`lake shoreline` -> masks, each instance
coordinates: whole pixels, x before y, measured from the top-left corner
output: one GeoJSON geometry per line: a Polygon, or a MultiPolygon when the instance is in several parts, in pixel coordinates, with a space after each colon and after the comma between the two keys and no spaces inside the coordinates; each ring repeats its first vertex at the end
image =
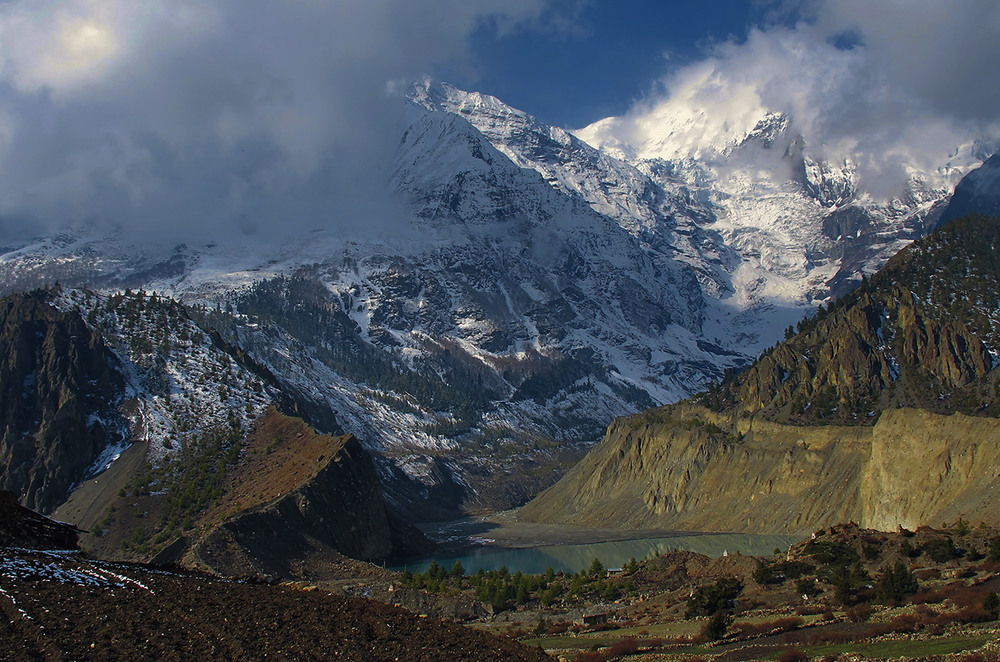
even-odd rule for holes
{"type": "Polygon", "coordinates": [[[594,558],[599,558],[609,568],[619,568],[631,558],[641,559],[676,550],[686,550],[711,556],[722,556],[730,554],[768,555],[799,540],[800,536],[739,533],[617,529],[541,524],[519,521],[514,510],[454,521],[421,524],[419,528],[439,545],[434,554],[428,557],[391,560],[389,564],[395,570],[423,571],[433,560],[448,567],[458,561],[469,572],[507,567],[511,572],[540,573],[551,567],[558,571],[576,572],[588,566],[594,558]]]}
{"type": "Polygon", "coordinates": [[[653,529],[631,529],[599,528],[571,525],[543,524],[523,521],[517,518],[516,509],[492,514],[442,522],[424,523],[416,525],[425,535],[439,545],[440,549],[452,552],[483,547],[494,547],[511,550],[566,545],[577,545],[636,540],[682,537],[692,535],[724,534],[729,532],[696,532],[653,529]]]}

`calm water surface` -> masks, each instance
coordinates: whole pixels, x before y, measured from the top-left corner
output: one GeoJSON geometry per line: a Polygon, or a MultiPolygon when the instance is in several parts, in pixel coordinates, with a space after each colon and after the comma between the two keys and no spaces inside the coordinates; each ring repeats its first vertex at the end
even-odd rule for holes
{"type": "Polygon", "coordinates": [[[590,567],[593,559],[598,558],[610,569],[621,568],[630,558],[641,559],[676,550],[688,550],[716,557],[725,554],[763,555],[772,554],[776,548],[785,550],[801,536],[711,533],[713,534],[685,534],[667,537],[578,544],[552,545],[512,549],[487,545],[474,547],[460,552],[414,560],[390,566],[394,570],[424,571],[434,559],[448,570],[457,560],[461,562],[467,574],[474,574],[481,568],[487,571],[506,566],[511,573],[521,571],[527,574],[541,574],[549,567],[557,571],[576,572],[590,567]]]}

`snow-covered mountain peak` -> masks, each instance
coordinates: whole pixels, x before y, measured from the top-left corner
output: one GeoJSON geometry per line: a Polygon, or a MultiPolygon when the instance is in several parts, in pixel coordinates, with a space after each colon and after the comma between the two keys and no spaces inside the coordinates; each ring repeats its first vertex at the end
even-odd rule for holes
{"type": "Polygon", "coordinates": [[[628,157],[643,159],[660,159],[668,161],[682,161],[688,159],[711,161],[727,153],[732,147],[741,143],[767,118],[781,114],[762,106],[758,97],[752,89],[741,89],[735,92],[725,105],[711,108],[679,99],[619,118],[607,118],[575,132],[579,138],[598,148],[609,147],[628,157]]]}
{"type": "Polygon", "coordinates": [[[526,121],[534,121],[528,113],[509,106],[493,96],[474,91],[470,92],[461,90],[449,84],[426,78],[410,86],[408,99],[430,111],[445,111],[468,116],[469,115],[494,118],[498,127],[526,121]]]}
{"type": "Polygon", "coordinates": [[[821,203],[827,206],[849,202],[854,194],[865,195],[873,204],[893,205],[896,198],[903,199],[917,189],[934,189],[938,196],[948,195],[960,179],[996,151],[996,139],[970,139],[954,145],[943,143],[943,135],[926,138],[936,146],[932,149],[915,148],[903,142],[881,145],[869,144],[863,139],[840,138],[835,144],[827,144],[824,138],[804,130],[791,113],[762,106],[756,96],[736,94],[723,104],[707,107],[687,102],[684,98],[669,101],[619,117],[605,118],[574,132],[577,137],[606,154],[631,163],[659,160],[674,164],[673,168],[688,172],[687,179],[718,179],[717,169],[730,170],[735,159],[737,167],[745,167],[749,155],[753,156],[753,166],[765,177],[785,176],[786,162],[791,160],[798,170],[803,160],[809,170],[823,170],[821,179],[840,179],[840,190],[831,198],[822,191],[823,185],[813,186],[813,192],[820,194],[821,203]],[[851,180],[853,191],[845,196],[844,183],[851,180]]]}
{"type": "Polygon", "coordinates": [[[933,225],[959,179],[979,164],[987,149],[972,141],[945,149],[948,134],[934,138],[935,149],[908,148],[904,141],[886,153],[859,138],[830,145],[818,138],[814,145],[791,113],[764,107],[751,89],[732,92],[708,105],[696,103],[685,87],[669,100],[620,117],[606,118],[574,133],[606,156],[637,168],[665,188],[680,186],[706,210],[698,225],[705,231],[720,233],[725,245],[741,254],[740,265],[730,272],[733,284],[731,301],[745,307],[760,301],[808,301],[834,295],[864,272],[873,272],[889,256],[933,225]]]}
{"type": "Polygon", "coordinates": [[[157,245],[126,233],[89,228],[44,237],[0,255],[0,281],[8,291],[50,283],[83,284],[106,293],[137,286],[209,306],[202,318],[312,412],[325,412],[421,482],[440,468],[430,457],[493,452],[498,444],[524,450],[541,438],[560,443],[594,439],[614,416],[688,396],[757,354],[816,305],[872,271],[934,223],[951,190],[942,184],[973,163],[971,144],[931,171],[904,162],[909,188],[885,203],[859,187],[865,170],[850,154],[836,160],[820,158],[796,129],[794,117],[748,102],[723,118],[682,107],[676,115],[605,119],[575,134],[547,124],[491,96],[425,80],[405,88],[397,148],[385,171],[399,218],[362,233],[349,222],[286,235],[238,234],[223,241],[157,245]]]}

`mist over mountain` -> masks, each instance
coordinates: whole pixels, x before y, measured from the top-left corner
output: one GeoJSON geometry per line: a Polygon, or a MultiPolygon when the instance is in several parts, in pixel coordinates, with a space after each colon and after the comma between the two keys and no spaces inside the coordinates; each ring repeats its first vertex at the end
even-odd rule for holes
{"type": "Polygon", "coordinates": [[[384,169],[391,200],[374,203],[407,222],[371,223],[275,233],[261,225],[222,240],[179,243],[89,223],[22,243],[0,256],[0,281],[7,292],[56,283],[107,291],[141,288],[178,298],[201,327],[252,358],[322,431],[352,432],[381,457],[389,498],[424,515],[514,506],[551,482],[613,418],[690,395],[744,365],[822,301],[845,291],[934,224],[951,193],[946,183],[977,161],[969,146],[937,172],[913,172],[903,196],[879,201],[863,191],[864,177],[850,167],[816,160],[789,115],[765,113],[744,136],[711,146],[711,158],[670,160],[598,140],[600,126],[581,133],[601,149],[489,96],[425,80],[393,90],[400,120],[391,166],[384,169]]]}

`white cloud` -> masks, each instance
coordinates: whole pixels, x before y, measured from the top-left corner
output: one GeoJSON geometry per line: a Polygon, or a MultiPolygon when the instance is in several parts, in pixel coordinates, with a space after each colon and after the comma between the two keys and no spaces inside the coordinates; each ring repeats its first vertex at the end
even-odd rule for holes
{"type": "Polygon", "coordinates": [[[858,0],[826,0],[818,6],[816,28],[821,34],[856,33],[863,43],[871,68],[880,72],[897,90],[934,111],[959,119],[995,122],[1000,108],[1000,74],[995,65],[1000,54],[1000,5],[993,0],[954,0],[948,3],[929,0],[881,0],[875,3],[858,0]]]}
{"type": "Polygon", "coordinates": [[[31,217],[55,224],[90,219],[126,222],[138,227],[227,228],[250,217],[256,225],[347,223],[361,211],[353,201],[364,195],[377,196],[378,176],[372,173],[392,145],[395,111],[384,96],[387,80],[416,77],[441,64],[465,57],[468,35],[486,19],[506,25],[539,17],[544,0],[364,0],[10,0],[0,3],[0,127],[14,127],[0,154],[0,217],[31,217]]]}
{"type": "Polygon", "coordinates": [[[850,156],[869,191],[882,197],[898,191],[906,177],[906,166],[932,171],[948,162],[957,147],[980,138],[1000,135],[1000,70],[992,64],[1000,60],[1000,6],[993,0],[962,0],[946,4],[931,0],[816,0],[803,9],[808,18],[792,26],[779,25],[751,30],[745,41],[719,43],[704,60],[675,71],[660,83],[662,92],[637,106],[618,122],[602,124],[602,133],[583,131],[600,141],[625,141],[647,156],[704,158],[745,135],[766,112],[787,112],[815,156],[838,161],[850,156]]]}

